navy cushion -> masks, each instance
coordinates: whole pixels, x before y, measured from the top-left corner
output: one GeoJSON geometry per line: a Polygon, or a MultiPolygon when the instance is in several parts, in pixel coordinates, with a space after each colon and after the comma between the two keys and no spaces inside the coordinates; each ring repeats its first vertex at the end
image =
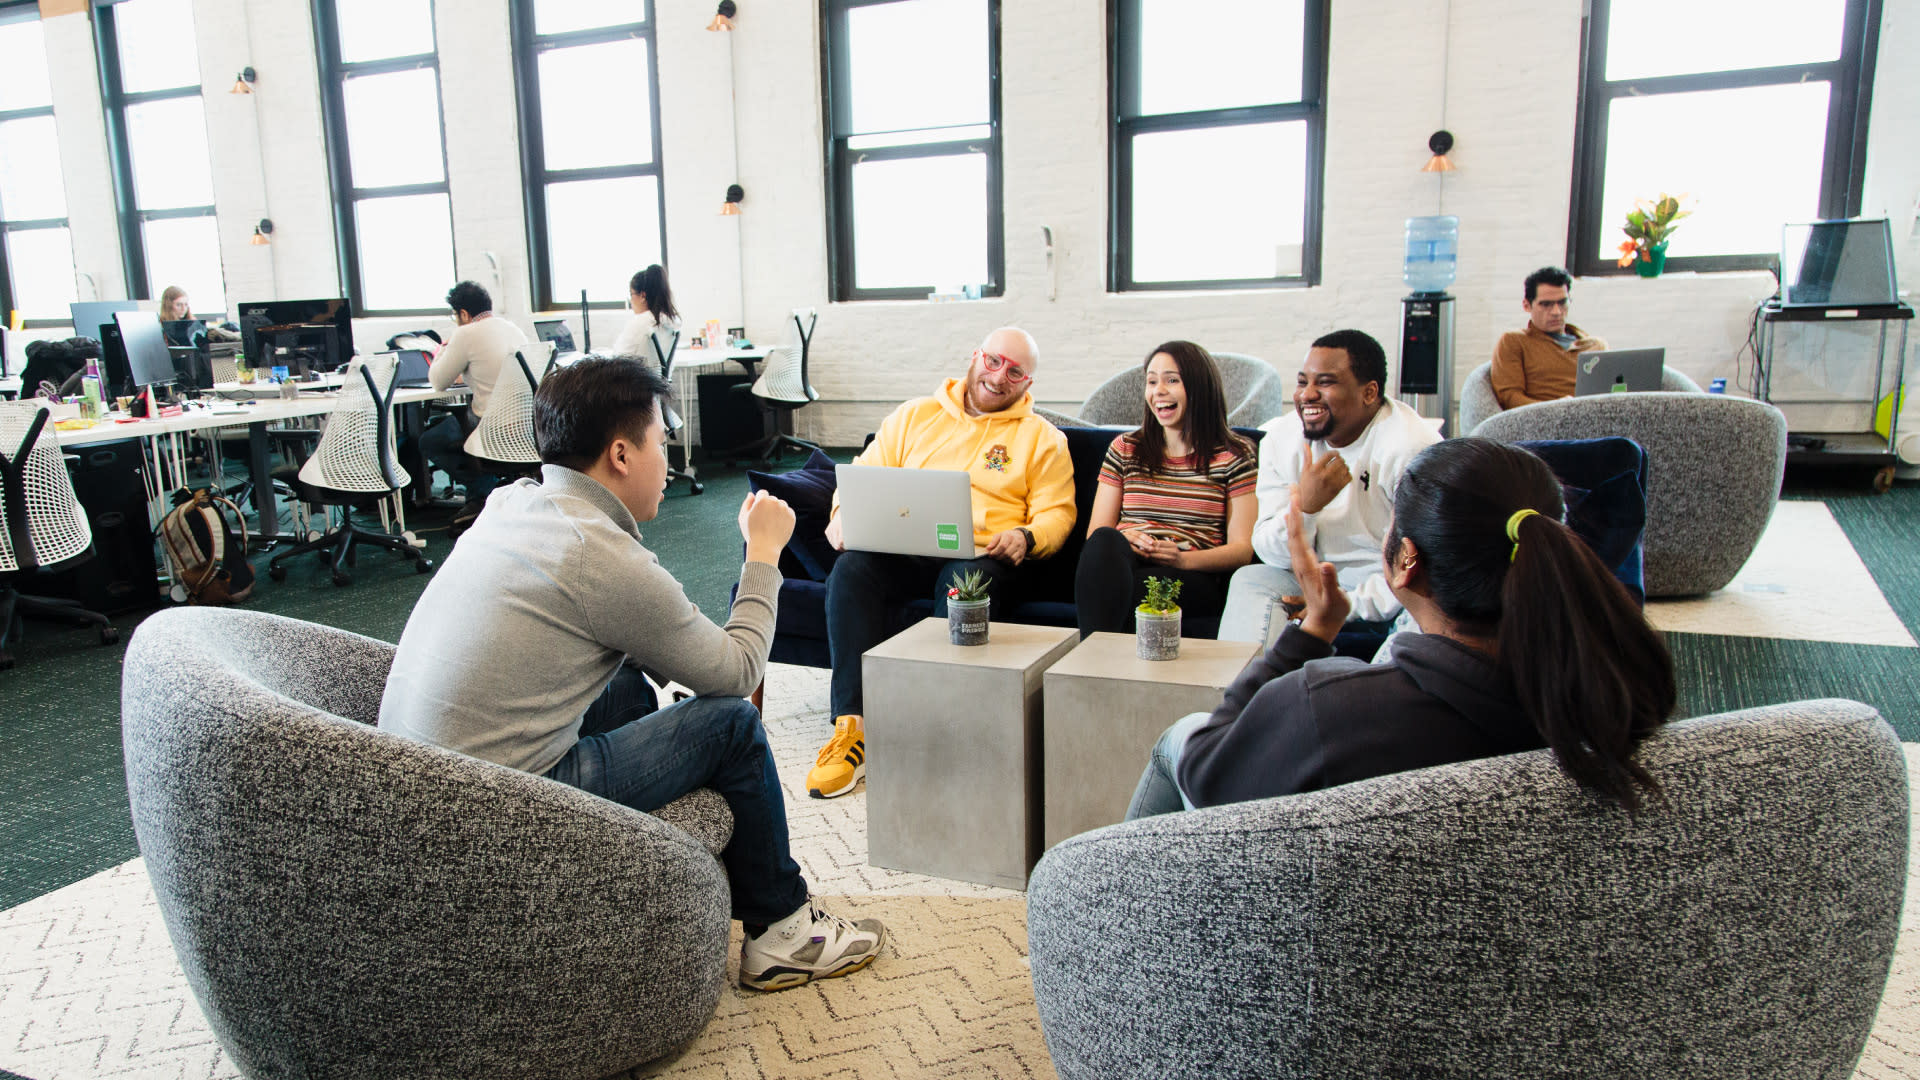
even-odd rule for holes
{"type": "Polygon", "coordinates": [[[795,528],[786,549],[805,576],[815,581],[825,581],[840,553],[825,540],[824,531],[830,519],[832,502],[837,484],[834,461],[817,449],[800,468],[785,473],[747,472],[751,491],[766,491],[788,503],[796,515],[795,528]]]}
{"type": "Polygon", "coordinates": [[[1613,438],[1527,441],[1514,444],[1541,457],[1563,483],[1570,529],[1581,536],[1641,604],[1645,604],[1642,539],[1646,523],[1645,486],[1647,467],[1645,451],[1631,439],[1613,438]]]}

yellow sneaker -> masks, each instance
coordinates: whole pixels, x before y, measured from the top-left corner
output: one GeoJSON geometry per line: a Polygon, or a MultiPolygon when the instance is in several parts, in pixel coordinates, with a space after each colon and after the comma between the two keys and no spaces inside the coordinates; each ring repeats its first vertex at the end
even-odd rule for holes
{"type": "Polygon", "coordinates": [[[863,717],[849,713],[836,718],[834,735],[819,753],[815,767],[810,770],[807,780],[808,794],[814,798],[834,798],[852,791],[865,774],[864,730],[863,717]]]}

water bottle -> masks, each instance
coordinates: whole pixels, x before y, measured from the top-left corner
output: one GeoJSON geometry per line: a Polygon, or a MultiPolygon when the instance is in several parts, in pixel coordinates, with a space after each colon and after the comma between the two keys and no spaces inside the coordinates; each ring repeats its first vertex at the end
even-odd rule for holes
{"type": "Polygon", "coordinates": [[[1416,292],[1443,292],[1455,281],[1458,232],[1458,218],[1452,215],[1410,217],[1406,221],[1406,245],[1403,278],[1404,283],[1416,292]]]}

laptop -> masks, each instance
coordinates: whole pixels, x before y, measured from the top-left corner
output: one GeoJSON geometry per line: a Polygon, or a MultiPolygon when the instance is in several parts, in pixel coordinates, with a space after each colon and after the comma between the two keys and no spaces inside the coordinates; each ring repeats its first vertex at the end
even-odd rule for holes
{"type": "Polygon", "coordinates": [[[402,349],[396,351],[398,369],[397,374],[397,387],[405,389],[431,388],[428,354],[424,350],[412,349],[402,349]]]}
{"type": "Polygon", "coordinates": [[[578,351],[572,334],[564,320],[535,320],[537,340],[553,343],[556,354],[570,354],[578,351]]]}
{"type": "Polygon", "coordinates": [[[1888,219],[1850,219],[1784,225],[1780,275],[1782,307],[1850,307],[1894,305],[1898,300],[1890,227],[1888,219]]]}
{"type": "Polygon", "coordinates": [[[836,472],[843,540],[848,550],[962,559],[977,557],[978,551],[974,542],[971,479],[966,471],[900,468],[877,466],[837,465],[836,472]]]}
{"type": "Polygon", "coordinates": [[[1588,352],[1578,356],[1574,396],[1584,396],[1624,391],[1656,391],[1661,388],[1664,363],[1664,348],[1588,352]]]}

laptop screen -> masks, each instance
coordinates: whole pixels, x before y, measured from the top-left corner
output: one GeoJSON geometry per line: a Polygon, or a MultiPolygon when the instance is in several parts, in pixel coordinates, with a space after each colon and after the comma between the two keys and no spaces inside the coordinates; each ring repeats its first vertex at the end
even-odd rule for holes
{"type": "Polygon", "coordinates": [[[1851,307],[1893,304],[1896,296],[1889,221],[1883,218],[1790,224],[1784,227],[1781,267],[1782,300],[1785,306],[1851,307]]]}
{"type": "Polygon", "coordinates": [[[535,324],[538,340],[552,342],[557,353],[569,353],[577,351],[571,331],[564,320],[537,320],[535,324]]]}

